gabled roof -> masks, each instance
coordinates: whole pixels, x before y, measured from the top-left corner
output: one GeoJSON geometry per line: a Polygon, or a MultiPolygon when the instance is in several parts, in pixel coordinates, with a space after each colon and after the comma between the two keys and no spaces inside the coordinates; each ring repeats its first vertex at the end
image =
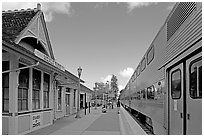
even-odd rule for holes
{"type": "Polygon", "coordinates": [[[5,11],[2,12],[2,40],[10,41],[10,40],[14,41],[18,36],[27,26],[34,16],[37,14],[38,10],[36,9],[29,9],[25,10],[5,11]]]}
{"type": "MultiPolygon", "coordinates": [[[[18,45],[21,40],[22,39],[26,37],[30,37],[29,33],[33,35],[31,36],[36,38],[36,40],[41,40],[41,43],[44,43],[43,46],[44,47],[51,58],[54,59],[54,56],[50,41],[46,25],[43,14],[40,7],[37,8],[24,10],[25,9],[11,11],[11,10],[2,12],[2,40],[14,45],[18,45]]],[[[26,51],[27,49],[25,48],[24,50],[26,51]]]]}

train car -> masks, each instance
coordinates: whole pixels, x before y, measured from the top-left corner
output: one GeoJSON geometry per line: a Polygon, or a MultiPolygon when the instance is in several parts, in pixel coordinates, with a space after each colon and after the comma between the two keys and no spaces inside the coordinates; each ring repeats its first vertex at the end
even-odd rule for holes
{"type": "Polygon", "coordinates": [[[130,109],[132,113],[136,113],[139,118],[147,125],[148,125],[154,134],[171,134],[175,135],[184,134],[202,134],[202,2],[181,2],[180,3],[176,3],[166,20],[146,52],[141,61],[136,68],[132,76],[128,82],[121,96],[121,103],[130,109]]]}

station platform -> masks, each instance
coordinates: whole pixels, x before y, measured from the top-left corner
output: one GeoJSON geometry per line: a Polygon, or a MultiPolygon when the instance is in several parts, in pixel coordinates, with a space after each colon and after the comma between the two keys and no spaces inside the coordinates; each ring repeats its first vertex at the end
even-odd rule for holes
{"type": "Polygon", "coordinates": [[[146,135],[146,133],[134,120],[125,109],[121,106],[120,109],[120,114],[117,113],[117,109],[115,106],[114,109],[107,109],[107,113],[102,113],[102,108],[100,107],[96,108],[98,109],[92,108],[91,107],[91,112],[85,115],[83,110],[81,110],[81,118],[77,119],[76,120],[75,115],[67,116],[69,117],[64,117],[58,120],[52,125],[32,132],[26,135],[146,135]]]}

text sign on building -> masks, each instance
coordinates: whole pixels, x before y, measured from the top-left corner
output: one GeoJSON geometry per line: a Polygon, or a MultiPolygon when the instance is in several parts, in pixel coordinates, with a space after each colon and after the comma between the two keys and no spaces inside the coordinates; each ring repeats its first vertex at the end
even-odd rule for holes
{"type": "Polygon", "coordinates": [[[65,71],[65,69],[62,65],[58,63],[54,60],[48,56],[36,49],[35,48],[34,54],[38,57],[42,59],[52,65],[58,68],[63,71],[65,71]]]}
{"type": "Polygon", "coordinates": [[[40,114],[35,114],[37,115],[33,115],[32,118],[32,128],[36,128],[40,126],[41,124],[41,118],[40,114]]]}

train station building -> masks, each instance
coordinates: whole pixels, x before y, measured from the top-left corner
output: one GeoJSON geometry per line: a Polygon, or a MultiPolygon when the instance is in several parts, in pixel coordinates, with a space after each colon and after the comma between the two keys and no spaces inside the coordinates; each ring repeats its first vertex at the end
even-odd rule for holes
{"type": "MultiPolygon", "coordinates": [[[[77,94],[79,78],[68,71],[60,64],[56,61],[53,52],[47,29],[40,3],[37,8],[24,10],[4,11],[2,13],[2,134],[25,134],[41,128],[45,127],[54,123],[54,121],[62,117],[71,115],[76,113],[77,105],[77,94]]],[[[83,108],[90,102],[91,98],[92,90],[81,84],[80,93],[80,107],[83,108]]],[[[85,83],[81,79],[80,82],[85,83]]]]}

